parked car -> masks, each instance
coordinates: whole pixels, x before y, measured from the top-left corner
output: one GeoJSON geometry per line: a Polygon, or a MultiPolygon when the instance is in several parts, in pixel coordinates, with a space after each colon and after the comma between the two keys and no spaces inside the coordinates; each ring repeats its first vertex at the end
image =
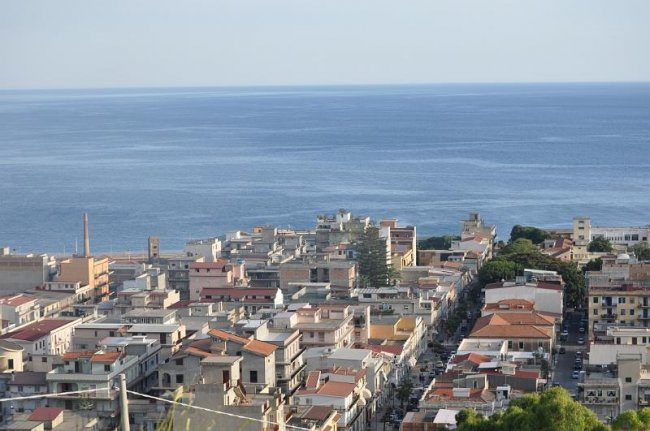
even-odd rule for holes
{"type": "Polygon", "coordinates": [[[581,326],[579,329],[580,334],[581,333],[584,333],[585,332],[585,328],[581,326]]]}
{"type": "Polygon", "coordinates": [[[567,329],[565,329],[561,332],[561,336],[564,337],[568,337],[569,333],[567,329]]]}
{"type": "Polygon", "coordinates": [[[584,345],[585,343],[585,341],[583,337],[579,337],[577,343],[580,345],[584,345]]]}
{"type": "Polygon", "coordinates": [[[566,350],[564,346],[561,346],[559,349],[559,354],[565,354],[566,352],[566,350]]]}
{"type": "Polygon", "coordinates": [[[573,370],[572,377],[574,379],[578,379],[580,375],[580,371],[576,370],[574,372],[573,370]]]}
{"type": "Polygon", "coordinates": [[[437,361],[434,366],[436,368],[445,368],[445,365],[443,361],[437,361]]]}

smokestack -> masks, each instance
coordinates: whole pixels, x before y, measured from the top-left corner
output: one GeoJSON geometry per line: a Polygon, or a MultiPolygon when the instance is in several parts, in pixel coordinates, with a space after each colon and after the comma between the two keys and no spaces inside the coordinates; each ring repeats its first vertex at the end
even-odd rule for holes
{"type": "Polygon", "coordinates": [[[88,218],[88,214],[84,213],[83,219],[84,229],[84,257],[89,257],[90,255],[90,244],[89,239],[88,218]]]}

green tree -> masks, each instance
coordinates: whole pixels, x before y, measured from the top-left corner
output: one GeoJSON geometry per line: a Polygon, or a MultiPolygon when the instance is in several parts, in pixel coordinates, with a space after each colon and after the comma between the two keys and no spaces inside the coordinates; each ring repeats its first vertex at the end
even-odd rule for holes
{"type": "Polygon", "coordinates": [[[642,242],[628,248],[628,252],[633,252],[637,257],[639,261],[646,261],[650,260],[650,247],[647,242],[642,242]]]}
{"type": "Polygon", "coordinates": [[[600,271],[602,268],[602,260],[601,258],[597,258],[589,261],[582,269],[585,274],[588,271],[600,271]]]}
{"type": "Polygon", "coordinates": [[[375,227],[369,227],[360,237],[357,246],[357,257],[360,280],[360,284],[364,287],[370,286],[373,287],[380,287],[389,285],[391,272],[391,268],[387,261],[387,246],[386,239],[379,236],[379,229],[375,227]]]}
{"type": "Polygon", "coordinates": [[[517,263],[507,260],[499,258],[496,258],[483,265],[479,271],[479,278],[481,282],[485,284],[495,282],[502,280],[513,280],[520,269],[517,263]]]}
{"type": "Polygon", "coordinates": [[[412,391],[413,385],[409,377],[401,381],[397,389],[397,396],[400,402],[402,410],[404,408],[404,404],[409,400],[410,395],[412,391]]]}
{"type": "Polygon", "coordinates": [[[589,243],[588,248],[588,252],[611,252],[613,249],[611,242],[603,236],[598,236],[593,238],[591,242],[589,243]]]}
{"type": "Polygon", "coordinates": [[[539,251],[535,245],[530,239],[524,238],[519,238],[507,244],[501,251],[499,255],[517,254],[528,253],[534,253],[539,251]]]}
{"type": "Polygon", "coordinates": [[[612,423],[612,430],[617,431],[621,430],[624,431],[646,431],[650,429],[642,422],[635,410],[629,410],[619,415],[612,423]]]}
{"type": "Polygon", "coordinates": [[[451,242],[456,240],[460,240],[460,236],[450,235],[446,235],[442,236],[433,236],[419,241],[417,247],[421,250],[448,250],[451,246],[451,242]]]}
{"type": "Polygon", "coordinates": [[[510,242],[514,241],[521,238],[528,239],[534,244],[538,244],[542,242],[546,239],[550,238],[550,234],[545,230],[530,226],[515,225],[512,229],[510,235],[510,242]]]}
{"type": "Polygon", "coordinates": [[[529,395],[513,400],[507,410],[502,414],[496,414],[487,419],[471,413],[458,414],[457,418],[462,420],[459,424],[458,431],[580,431],[604,431],[609,428],[598,420],[595,414],[571,398],[566,390],[559,388],[553,388],[543,393],[529,395]]]}

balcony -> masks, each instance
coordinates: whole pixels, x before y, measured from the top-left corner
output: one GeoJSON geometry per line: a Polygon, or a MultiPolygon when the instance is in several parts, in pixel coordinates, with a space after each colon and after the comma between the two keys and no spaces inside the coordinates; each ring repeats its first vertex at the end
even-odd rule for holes
{"type": "Polygon", "coordinates": [[[650,320],[650,315],[637,315],[637,319],[640,320],[650,320]]]}
{"type": "Polygon", "coordinates": [[[641,303],[640,302],[637,306],[638,308],[642,308],[642,309],[646,308],[650,308],[650,303],[645,303],[647,304],[641,303]]]}
{"type": "Polygon", "coordinates": [[[613,313],[609,314],[601,314],[600,317],[602,319],[611,320],[616,319],[618,315],[616,313],[613,313]]]}
{"type": "Polygon", "coordinates": [[[602,302],[601,305],[601,307],[608,308],[615,308],[619,305],[616,303],[612,303],[602,302]]]}

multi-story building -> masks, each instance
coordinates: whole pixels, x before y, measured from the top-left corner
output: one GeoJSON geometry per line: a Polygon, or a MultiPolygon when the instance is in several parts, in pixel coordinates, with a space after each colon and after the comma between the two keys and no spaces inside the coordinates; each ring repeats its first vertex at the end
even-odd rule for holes
{"type": "Polygon", "coordinates": [[[32,322],[40,318],[40,308],[37,303],[37,298],[33,296],[22,294],[18,294],[0,297],[0,321],[1,323],[0,332],[32,322]]]}
{"type": "Polygon", "coordinates": [[[275,356],[276,378],[277,386],[280,387],[287,396],[291,396],[300,386],[302,382],[302,373],[305,368],[305,364],[303,360],[303,355],[305,348],[300,345],[301,333],[297,330],[288,330],[269,328],[268,321],[263,321],[255,328],[254,333],[255,339],[276,346],[275,356]]]}
{"type": "Polygon", "coordinates": [[[278,309],[282,308],[284,300],[281,290],[277,288],[254,288],[239,287],[235,288],[205,288],[201,289],[200,300],[204,302],[223,302],[225,309],[230,309],[243,307],[248,312],[252,314],[263,308],[278,309]]]}
{"type": "Polygon", "coordinates": [[[46,379],[49,393],[60,393],[84,390],[95,390],[82,397],[78,394],[60,395],[55,398],[50,398],[49,405],[53,407],[59,407],[68,410],[77,410],[91,406],[97,417],[101,429],[106,429],[117,426],[119,422],[119,394],[114,388],[114,383],[119,375],[125,373],[128,386],[139,378],[139,357],[134,355],[128,355],[123,352],[114,352],[98,350],[89,351],[69,351],[63,355],[64,365],[46,374],[46,379]]]}
{"type": "Polygon", "coordinates": [[[293,399],[295,404],[299,406],[305,406],[312,405],[333,407],[340,415],[337,428],[341,430],[360,431],[365,429],[368,421],[367,407],[372,395],[366,386],[365,375],[364,371],[348,373],[340,373],[333,372],[327,373],[328,380],[320,371],[311,371],[307,377],[305,387],[296,392],[293,399]]]}
{"type": "Polygon", "coordinates": [[[276,314],[273,319],[273,328],[288,328],[300,330],[302,337],[302,345],[306,347],[315,347],[322,346],[343,347],[352,346],[354,331],[353,312],[350,306],[344,305],[340,306],[334,305],[314,307],[308,304],[294,311],[289,311],[276,314]]]}
{"type": "Polygon", "coordinates": [[[391,259],[390,263],[394,269],[400,271],[403,267],[416,266],[417,254],[417,235],[415,226],[411,226],[397,227],[397,219],[384,219],[379,222],[380,231],[382,235],[388,238],[390,250],[391,259]]]}
{"type": "Polygon", "coordinates": [[[37,322],[33,323],[11,332],[4,334],[1,338],[19,345],[24,349],[23,354],[25,360],[29,360],[29,356],[43,354],[62,355],[70,348],[72,335],[75,326],[81,323],[81,319],[44,319],[37,322]]]}
{"type": "Polygon", "coordinates": [[[235,281],[233,271],[233,266],[225,259],[220,259],[214,262],[197,262],[190,264],[189,278],[190,300],[197,300],[200,298],[202,289],[207,288],[235,288],[235,281]]]}
{"type": "Polygon", "coordinates": [[[241,356],[243,359],[241,371],[244,384],[276,387],[276,374],[275,353],[277,349],[276,345],[262,341],[241,337],[234,334],[216,329],[212,329],[208,333],[213,342],[214,346],[227,355],[237,356],[241,356]]]}
{"type": "Polygon", "coordinates": [[[555,282],[528,281],[523,277],[517,277],[516,281],[509,281],[492,283],[485,285],[485,303],[488,304],[498,303],[504,300],[526,300],[534,304],[534,309],[539,312],[557,316],[563,316],[563,284],[555,282]]]}
{"type": "Polygon", "coordinates": [[[279,389],[271,387],[253,387],[243,384],[240,373],[243,359],[239,356],[214,355],[204,358],[201,362],[201,382],[191,385],[188,392],[182,392],[181,402],[193,406],[186,408],[177,408],[172,416],[174,430],[184,430],[190,422],[192,429],[217,429],[247,431],[266,431],[270,430],[285,431],[285,399],[279,389]],[[191,408],[195,406],[206,410],[191,408]]]}
{"type": "Polygon", "coordinates": [[[284,291],[289,288],[290,283],[302,283],[306,282],[321,283],[330,283],[331,287],[333,291],[339,291],[344,294],[355,287],[357,270],[356,262],[339,260],[318,260],[309,258],[304,260],[295,260],[281,264],[279,268],[280,280],[280,288],[284,291]]]}
{"type": "Polygon", "coordinates": [[[591,372],[582,382],[578,384],[581,389],[580,394],[582,404],[596,413],[601,420],[610,421],[623,412],[631,410],[637,410],[643,407],[650,406],[650,372],[642,362],[640,354],[634,354],[618,353],[616,360],[615,371],[603,373],[591,372]]]}
{"type": "Polygon", "coordinates": [[[612,227],[592,226],[590,217],[575,217],[573,220],[573,240],[581,243],[586,241],[587,243],[591,241],[596,237],[604,237],[613,244],[628,246],[634,245],[643,242],[647,242],[650,237],[650,225],[646,226],[632,227],[612,227]]]}
{"type": "Polygon", "coordinates": [[[3,294],[10,295],[25,292],[29,290],[34,289],[53,279],[56,273],[56,262],[53,257],[43,254],[38,255],[32,254],[19,255],[17,254],[12,254],[9,247],[0,247],[0,290],[3,294]]]}
{"type": "Polygon", "coordinates": [[[92,292],[92,298],[95,303],[108,300],[110,296],[109,283],[109,258],[98,258],[91,256],[73,256],[64,260],[59,263],[59,273],[55,281],[66,283],[73,283],[78,282],[85,286],[89,286],[92,292]]]}

